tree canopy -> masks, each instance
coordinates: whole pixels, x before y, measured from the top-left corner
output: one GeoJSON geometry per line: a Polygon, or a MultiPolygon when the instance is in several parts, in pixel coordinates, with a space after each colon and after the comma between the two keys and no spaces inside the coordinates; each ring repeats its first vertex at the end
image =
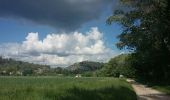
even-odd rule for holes
{"type": "Polygon", "coordinates": [[[126,48],[133,52],[132,53],[133,59],[131,59],[133,63],[132,66],[137,70],[136,73],[140,78],[143,78],[152,81],[163,81],[170,82],[170,78],[169,80],[170,74],[170,32],[170,1],[168,0],[120,0],[124,5],[130,9],[130,11],[121,10],[119,9],[115,11],[113,15],[108,18],[107,22],[108,24],[112,24],[112,22],[117,22],[121,24],[123,28],[123,32],[118,36],[119,40],[120,41],[116,44],[118,48],[122,49],[126,48]]]}
{"type": "Polygon", "coordinates": [[[119,55],[115,57],[110,59],[109,62],[104,64],[104,65],[100,70],[96,71],[97,76],[108,77],[120,77],[118,76],[122,75],[126,77],[132,77],[130,78],[134,77],[135,69],[131,67],[131,62],[128,60],[132,57],[131,56],[130,54],[122,54],[120,55],[119,55]]]}

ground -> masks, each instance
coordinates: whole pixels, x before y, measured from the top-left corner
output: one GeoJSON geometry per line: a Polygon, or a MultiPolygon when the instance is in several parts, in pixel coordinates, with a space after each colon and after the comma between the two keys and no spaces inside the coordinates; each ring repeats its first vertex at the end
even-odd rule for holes
{"type": "Polygon", "coordinates": [[[170,100],[170,96],[164,93],[151,88],[146,86],[147,85],[145,85],[138,83],[135,81],[131,79],[127,79],[128,82],[132,84],[132,86],[134,89],[137,95],[139,100],[170,100]]]}

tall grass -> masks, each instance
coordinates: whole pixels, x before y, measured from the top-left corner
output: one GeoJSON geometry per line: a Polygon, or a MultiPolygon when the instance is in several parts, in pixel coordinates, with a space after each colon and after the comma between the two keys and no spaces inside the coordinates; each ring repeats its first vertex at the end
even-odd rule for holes
{"type": "Polygon", "coordinates": [[[110,78],[72,78],[52,77],[0,77],[0,100],[136,100],[136,95],[133,90],[131,86],[126,81],[122,79],[110,78]]]}

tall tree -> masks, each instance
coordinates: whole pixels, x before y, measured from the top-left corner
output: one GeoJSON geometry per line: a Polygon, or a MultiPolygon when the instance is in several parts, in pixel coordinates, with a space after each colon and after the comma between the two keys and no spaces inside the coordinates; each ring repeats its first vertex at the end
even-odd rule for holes
{"type": "Polygon", "coordinates": [[[123,48],[127,48],[134,52],[132,54],[133,58],[133,62],[132,66],[136,68],[137,72],[137,75],[143,78],[154,81],[170,81],[169,76],[170,78],[170,1],[168,0],[120,0],[124,5],[130,9],[130,11],[116,10],[113,15],[108,18],[107,23],[110,24],[115,21],[119,23],[123,26],[123,31],[118,37],[120,41],[117,43],[117,47],[121,49],[123,48]]]}

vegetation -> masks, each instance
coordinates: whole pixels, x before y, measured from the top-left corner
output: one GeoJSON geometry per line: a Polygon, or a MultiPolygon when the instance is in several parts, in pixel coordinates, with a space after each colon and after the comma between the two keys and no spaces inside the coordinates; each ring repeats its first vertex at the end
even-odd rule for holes
{"type": "Polygon", "coordinates": [[[7,75],[14,76],[22,76],[22,75],[26,76],[30,75],[33,76],[37,75],[40,76],[40,75],[47,76],[75,76],[77,74],[83,74],[92,73],[94,71],[101,69],[101,68],[104,64],[103,63],[88,61],[84,61],[76,63],[65,68],[60,67],[52,68],[50,66],[46,65],[42,65],[30,63],[21,61],[17,61],[12,59],[5,59],[1,57],[0,58],[0,75],[3,76],[9,76],[7,75]]]}
{"type": "Polygon", "coordinates": [[[120,10],[120,9],[115,11],[113,15],[108,18],[107,22],[110,24],[114,21],[115,23],[115,21],[121,24],[123,28],[123,31],[118,37],[120,41],[117,44],[118,48],[122,49],[126,48],[133,52],[132,53],[132,59],[131,57],[132,67],[136,69],[136,74],[140,79],[144,79],[144,80],[156,83],[170,83],[170,60],[169,62],[170,56],[170,5],[170,1],[168,0],[121,0],[123,4],[127,7],[131,9],[130,11],[120,10]]]}
{"type": "Polygon", "coordinates": [[[30,75],[46,75],[49,70],[50,70],[50,66],[44,65],[35,64],[26,62],[18,61],[11,59],[5,59],[1,57],[0,58],[0,75],[6,75],[4,76],[9,75],[16,75],[14,76],[19,75],[17,76],[25,75],[23,76],[30,75]]]}
{"type": "Polygon", "coordinates": [[[47,76],[49,77],[0,77],[0,100],[136,100],[136,95],[132,88],[130,84],[125,81],[124,79],[108,78],[75,78],[51,77],[47,76]]]}
{"type": "Polygon", "coordinates": [[[83,62],[79,62],[69,66],[66,68],[68,70],[75,74],[80,74],[86,72],[90,72],[101,69],[101,68],[104,64],[103,63],[88,61],[81,61],[83,62]]]}
{"type": "Polygon", "coordinates": [[[122,75],[126,77],[132,77],[130,78],[134,77],[135,71],[135,69],[131,67],[131,64],[129,60],[131,56],[130,54],[122,54],[118,56],[111,59],[110,60],[110,61],[103,66],[102,69],[96,72],[97,74],[97,76],[113,77],[120,77],[118,76],[122,75]]]}
{"type": "Polygon", "coordinates": [[[112,22],[117,22],[122,25],[123,31],[118,37],[120,41],[116,44],[118,48],[123,49],[129,49],[130,54],[123,54],[111,59],[109,62],[104,64],[96,62],[85,61],[73,64],[65,69],[60,67],[56,68],[49,68],[51,66],[34,64],[20,61],[16,61],[11,59],[4,59],[0,57],[0,76],[13,75],[18,76],[22,75],[26,76],[37,75],[59,75],[63,76],[64,75],[69,76],[77,74],[83,74],[83,76],[101,76],[106,78],[85,78],[51,77],[0,77],[0,100],[57,100],[97,100],[136,100],[136,95],[133,90],[131,86],[123,79],[108,78],[105,77],[118,77],[123,74],[126,77],[136,77],[140,80],[153,83],[158,83],[153,85],[153,88],[157,89],[166,93],[170,95],[170,86],[169,88],[170,80],[170,38],[170,0],[120,0],[129,11],[125,9],[121,9],[115,10],[113,15],[108,18],[107,23],[112,25],[112,22]],[[157,85],[157,84],[163,84],[164,85],[157,85]]]}

